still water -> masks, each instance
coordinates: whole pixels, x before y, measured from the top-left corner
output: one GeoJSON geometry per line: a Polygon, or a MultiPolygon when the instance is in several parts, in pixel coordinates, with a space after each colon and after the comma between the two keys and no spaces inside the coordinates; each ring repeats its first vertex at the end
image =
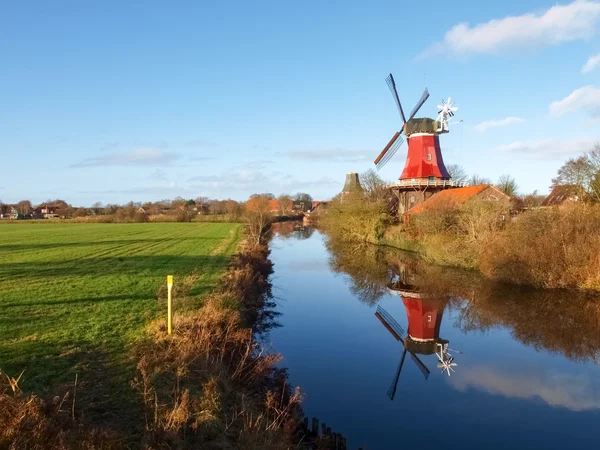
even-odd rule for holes
{"type": "Polygon", "coordinates": [[[315,230],[281,223],[271,244],[274,272],[272,280],[280,327],[272,329],[266,338],[271,349],[282,354],[293,385],[300,386],[305,396],[303,404],[306,416],[316,417],[347,438],[349,449],[448,448],[477,449],[534,448],[545,449],[600,448],[600,298],[565,292],[538,291],[495,284],[467,272],[431,266],[397,250],[341,246],[315,230]]]}

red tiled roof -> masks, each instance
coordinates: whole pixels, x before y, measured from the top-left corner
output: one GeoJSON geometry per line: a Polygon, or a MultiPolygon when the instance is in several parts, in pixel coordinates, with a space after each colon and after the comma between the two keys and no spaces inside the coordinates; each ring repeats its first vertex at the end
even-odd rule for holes
{"type": "Polygon", "coordinates": [[[407,213],[412,214],[420,213],[426,209],[429,206],[435,203],[437,204],[442,203],[446,204],[449,203],[461,204],[477,195],[490,186],[488,183],[483,185],[478,185],[459,188],[455,188],[444,190],[434,195],[426,200],[422,203],[417,205],[410,209],[407,213]]]}
{"type": "Polygon", "coordinates": [[[546,206],[559,205],[568,200],[578,200],[577,192],[578,188],[574,185],[564,185],[560,186],[555,186],[552,190],[550,194],[544,200],[541,204],[541,206],[546,206]]]}

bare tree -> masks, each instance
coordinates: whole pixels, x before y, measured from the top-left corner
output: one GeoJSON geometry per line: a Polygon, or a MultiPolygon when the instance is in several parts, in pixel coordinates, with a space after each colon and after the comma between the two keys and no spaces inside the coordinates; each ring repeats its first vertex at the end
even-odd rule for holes
{"type": "Polygon", "coordinates": [[[446,166],[448,172],[452,180],[458,183],[462,183],[467,181],[468,177],[467,173],[463,167],[457,164],[451,164],[446,166]]]}
{"type": "Polygon", "coordinates": [[[195,200],[196,205],[198,208],[198,212],[201,214],[206,214],[208,213],[208,209],[209,203],[210,201],[208,197],[204,196],[197,196],[195,200]]]}
{"type": "Polygon", "coordinates": [[[296,193],[293,197],[293,200],[296,201],[312,202],[313,200],[312,196],[306,193],[304,193],[298,192],[300,193],[296,193]]]}
{"type": "Polygon", "coordinates": [[[360,180],[362,188],[366,198],[371,201],[388,200],[390,197],[390,191],[385,181],[380,177],[376,171],[372,169],[368,169],[368,170],[360,174],[360,180]]]}
{"type": "Polygon", "coordinates": [[[557,186],[570,185],[576,186],[582,190],[586,190],[588,184],[594,173],[592,164],[586,154],[580,157],[568,159],[559,170],[556,177],[552,179],[552,185],[553,187],[557,186]]]}
{"type": "Polygon", "coordinates": [[[30,214],[32,210],[32,205],[30,201],[28,200],[23,200],[17,203],[17,209],[20,214],[25,215],[30,214]]]}
{"type": "Polygon", "coordinates": [[[497,183],[495,187],[507,195],[511,197],[515,196],[517,194],[518,186],[515,179],[507,174],[505,174],[500,176],[497,183]]]}
{"type": "Polygon", "coordinates": [[[103,213],[103,206],[101,202],[97,202],[92,205],[91,209],[94,215],[99,215],[103,213]]]}
{"type": "Polygon", "coordinates": [[[252,244],[257,245],[261,244],[264,233],[271,224],[272,216],[270,210],[270,202],[272,199],[269,195],[253,194],[246,203],[246,215],[249,240],[252,244]]]}
{"type": "Polygon", "coordinates": [[[226,213],[229,217],[229,220],[236,220],[240,217],[242,212],[242,208],[240,203],[236,201],[231,199],[228,199],[223,202],[224,204],[225,209],[226,213]]]}
{"type": "Polygon", "coordinates": [[[491,180],[487,178],[481,176],[477,174],[475,174],[471,176],[471,177],[468,181],[471,186],[474,186],[488,184],[492,184],[491,180]]]}
{"type": "Polygon", "coordinates": [[[278,204],[279,212],[281,215],[285,215],[291,211],[292,205],[292,198],[290,195],[286,194],[282,194],[277,198],[278,204]]]}

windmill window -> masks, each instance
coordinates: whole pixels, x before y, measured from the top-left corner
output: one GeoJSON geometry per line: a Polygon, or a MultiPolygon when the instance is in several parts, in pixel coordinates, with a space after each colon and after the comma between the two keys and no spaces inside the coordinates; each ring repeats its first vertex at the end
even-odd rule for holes
{"type": "Polygon", "coordinates": [[[432,319],[431,315],[428,315],[427,317],[427,321],[430,323],[432,319]]]}
{"type": "Polygon", "coordinates": [[[430,153],[428,154],[427,155],[427,159],[429,162],[432,158],[432,157],[430,153]]]}
{"type": "Polygon", "coordinates": [[[415,201],[415,199],[412,195],[410,198],[410,203],[414,203],[415,201]]]}

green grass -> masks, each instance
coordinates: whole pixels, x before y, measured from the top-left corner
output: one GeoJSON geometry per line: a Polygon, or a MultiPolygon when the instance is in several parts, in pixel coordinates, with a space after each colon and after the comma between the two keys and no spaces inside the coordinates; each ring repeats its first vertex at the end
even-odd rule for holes
{"type": "MultiPolygon", "coordinates": [[[[157,293],[168,275],[174,275],[176,283],[195,273],[191,294],[197,299],[214,288],[229,263],[231,254],[237,250],[241,235],[241,226],[237,224],[181,223],[149,223],[145,224],[19,224],[0,226],[0,368],[15,377],[25,368],[21,386],[28,390],[48,392],[60,385],[73,382],[76,372],[82,382],[108,384],[108,389],[127,390],[136,362],[129,350],[143,334],[144,326],[161,314],[166,314],[166,303],[164,299],[157,300],[157,293]]],[[[175,309],[180,306],[175,298],[175,309]]]]}

